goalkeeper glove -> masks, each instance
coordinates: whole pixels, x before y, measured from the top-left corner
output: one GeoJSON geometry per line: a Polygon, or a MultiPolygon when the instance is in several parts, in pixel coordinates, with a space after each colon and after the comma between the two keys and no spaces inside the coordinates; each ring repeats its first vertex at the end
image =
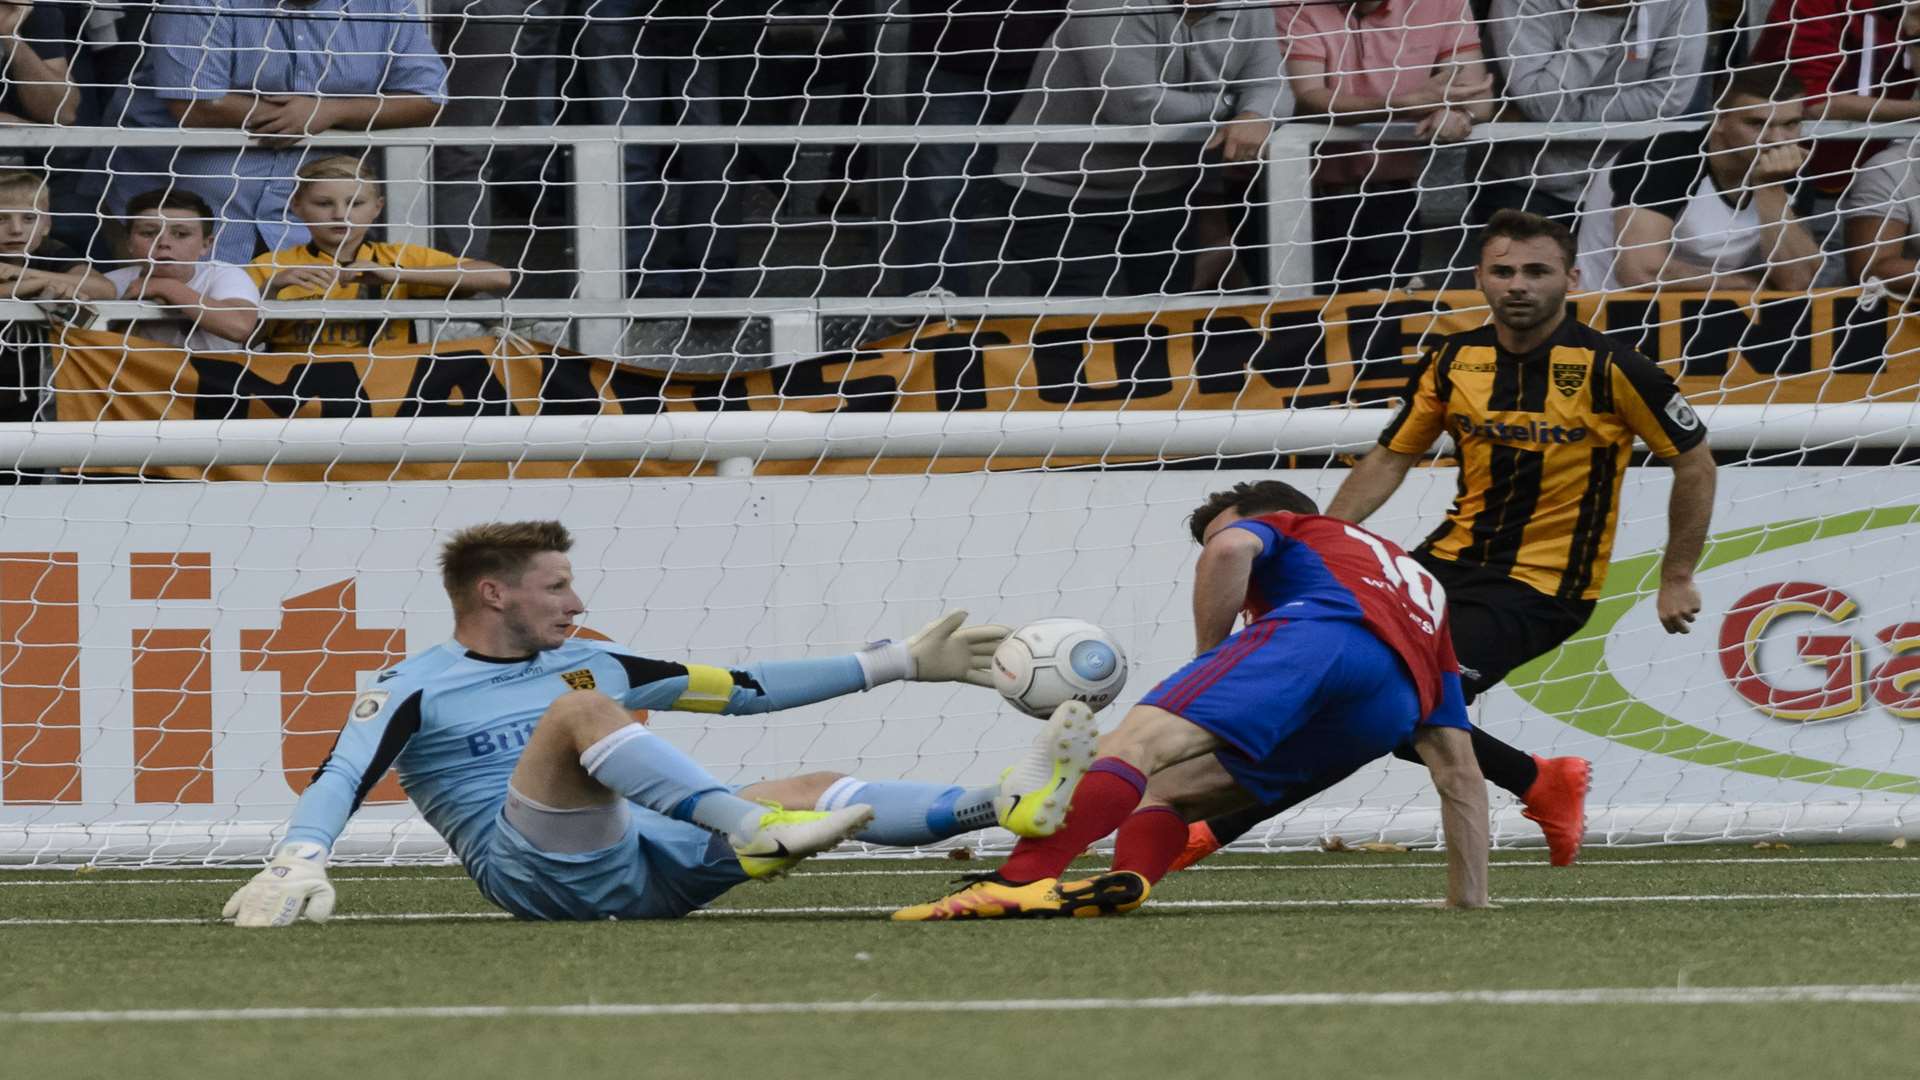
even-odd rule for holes
{"type": "Polygon", "coordinates": [[[277,927],[291,925],[303,916],[315,922],[323,922],[332,915],[336,897],[335,889],[327,880],[324,868],[328,850],[319,844],[295,842],[283,844],[270,864],[233,894],[222,909],[222,918],[231,918],[238,927],[277,927]]]}
{"type": "Polygon", "coordinates": [[[1005,626],[990,624],[963,626],[968,612],[955,610],[932,622],[904,642],[882,642],[858,654],[869,688],[898,679],[926,682],[956,681],[991,688],[991,656],[1011,631],[1005,626]]]}

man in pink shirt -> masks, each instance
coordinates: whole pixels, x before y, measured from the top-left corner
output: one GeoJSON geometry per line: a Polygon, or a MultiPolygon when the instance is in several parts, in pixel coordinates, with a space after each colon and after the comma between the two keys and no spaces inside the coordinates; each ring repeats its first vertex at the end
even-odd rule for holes
{"type": "MultiPolygon", "coordinates": [[[[1476,26],[1466,0],[1353,0],[1279,7],[1275,18],[1285,54],[1285,72],[1296,100],[1296,116],[1323,115],[1333,124],[1413,122],[1422,141],[1455,142],[1493,114],[1492,80],[1484,65],[1476,26]]],[[[1407,144],[1328,143],[1321,145],[1313,173],[1314,272],[1318,292],[1404,287],[1419,268],[1421,238],[1417,230],[1418,182],[1429,156],[1407,144]]]]}

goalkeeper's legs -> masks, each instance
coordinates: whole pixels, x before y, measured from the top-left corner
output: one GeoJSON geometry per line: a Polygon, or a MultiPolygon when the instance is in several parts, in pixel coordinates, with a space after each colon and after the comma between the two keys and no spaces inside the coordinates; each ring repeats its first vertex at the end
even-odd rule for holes
{"type": "Polygon", "coordinates": [[[543,806],[562,811],[605,806],[621,798],[679,821],[688,822],[725,835],[751,835],[767,808],[739,796],[672,744],[652,734],[615,700],[593,690],[573,691],[555,700],[537,724],[509,782],[513,790],[543,806]]]}

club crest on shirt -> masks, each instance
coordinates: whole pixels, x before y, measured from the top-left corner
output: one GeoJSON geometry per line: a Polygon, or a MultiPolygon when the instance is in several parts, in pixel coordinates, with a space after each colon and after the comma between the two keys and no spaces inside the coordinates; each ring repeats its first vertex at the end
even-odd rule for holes
{"type": "Polygon", "coordinates": [[[380,690],[368,690],[357,697],[350,713],[351,719],[356,722],[369,720],[378,714],[390,696],[388,691],[380,690]]]}
{"type": "Polygon", "coordinates": [[[1556,362],[1551,364],[1551,377],[1554,387],[1564,396],[1571,397],[1578,393],[1587,378],[1588,368],[1585,364],[1556,362]]]}
{"type": "Polygon", "coordinates": [[[560,673],[559,677],[563,679],[572,690],[592,690],[596,688],[597,684],[593,674],[590,669],[579,669],[560,673]]]}

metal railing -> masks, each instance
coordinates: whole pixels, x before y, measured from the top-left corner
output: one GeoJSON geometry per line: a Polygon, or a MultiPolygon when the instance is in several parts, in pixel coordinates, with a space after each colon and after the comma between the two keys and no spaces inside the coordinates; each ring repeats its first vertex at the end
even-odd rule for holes
{"type": "MultiPolygon", "coordinates": [[[[1219,295],[1124,298],[770,297],[700,300],[626,299],[622,235],[621,146],[632,143],[829,144],[901,149],[936,142],[983,144],[1203,142],[1213,131],[1212,124],[1157,126],[1084,126],[744,125],[516,127],[449,127],[325,133],[305,140],[310,147],[380,147],[385,159],[388,234],[395,240],[430,246],[433,220],[430,150],[438,143],[482,142],[500,146],[569,148],[573,164],[571,208],[578,277],[573,298],[564,300],[479,300],[395,303],[364,301],[266,305],[266,314],[301,318],[391,316],[472,320],[546,316],[574,320],[576,348],[593,355],[617,356],[624,322],[632,319],[763,317],[771,324],[770,362],[779,363],[821,352],[820,320],[834,316],[972,316],[994,314],[1129,312],[1215,306],[1219,295]]],[[[1414,142],[1414,125],[1402,123],[1343,126],[1309,118],[1278,123],[1266,146],[1262,172],[1269,280],[1259,295],[1228,294],[1243,300],[1301,298],[1313,290],[1311,176],[1314,147],[1322,143],[1414,142]]],[[[0,139],[13,148],[175,146],[234,149],[254,145],[246,132],[202,129],[60,128],[28,125],[0,128],[0,139]]],[[[1478,125],[1460,146],[1507,141],[1625,142],[1699,127],[1701,120],[1617,124],[1493,123],[1478,125]]],[[[1809,122],[1807,138],[1902,139],[1920,136],[1920,123],[1880,124],[1809,122]]],[[[141,305],[96,304],[115,318],[159,317],[164,313],[141,305]]],[[[42,317],[35,305],[0,300],[0,320],[42,317]]]]}

